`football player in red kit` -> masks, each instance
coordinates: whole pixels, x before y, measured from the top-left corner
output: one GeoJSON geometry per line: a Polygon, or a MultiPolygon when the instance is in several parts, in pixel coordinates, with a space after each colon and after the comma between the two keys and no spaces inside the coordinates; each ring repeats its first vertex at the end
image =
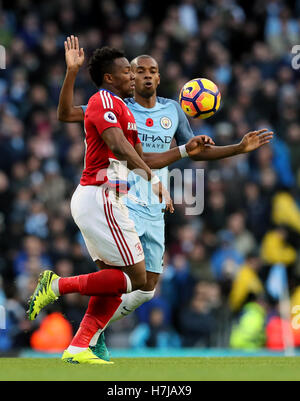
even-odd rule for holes
{"type": "MultiPolygon", "coordinates": [[[[111,363],[95,356],[89,347],[90,340],[98,330],[104,329],[121,302],[121,295],[143,287],[146,280],[146,274],[143,248],[135,229],[134,222],[130,219],[127,207],[122,203],[122,197],[127,190],[127,181],[128,169],[133,170],[152,183],[153,192],[166,203],[166,208],[173,212],[173,205],[169,194],[151,168],[161,168],[181,158],[181,152],[177,147],[161,154],[143,154],[134,117],[122,99],[133,95],[135,78],[128,61],[120,51],[108,48],[102,48],[95,51],[89,63],[89,71],[92,79],[99,90],[90,98],[85,115],[86,147],[85,167],[80,182],[71,200],[71,209],[72,215],[83,236],[89,252],[95,262],[104,269],[98,272],[74,277],[60,278],[53,272],[48,270],[42,273],[36,289],[30,300],[28,313],[29,319],[33,320],[45,306],[54,301],[61,295],[75,292],[90,296],[89,306],[78,331],[62,358],[65,362],[76,363],[101,364],[111,363]]],[[[203,145],[203,137],[191,138],[191,147],[203,145]]]]}

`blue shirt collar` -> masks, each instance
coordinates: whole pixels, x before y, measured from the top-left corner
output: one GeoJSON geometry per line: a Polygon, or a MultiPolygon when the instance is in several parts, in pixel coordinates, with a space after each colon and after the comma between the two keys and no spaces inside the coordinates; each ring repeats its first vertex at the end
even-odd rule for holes
{"type": "Polygon", "coordinates": [[[109,90],[108,90],[104,88],[100,88],[99,90],[99,94],[101,90],[102,92],[102,90],[107,92],[114,96],[116,98],[120,100],[124,103],[125,103],[124,100],[109,90]]]}
{"type": "Polygon", "coordinates": [[[99,91],[99,92],[103,90],[108,92],[115,97],[119,97],[118,96],[109,90],[108,90],[104,88],[100,88],[99,91]]]}

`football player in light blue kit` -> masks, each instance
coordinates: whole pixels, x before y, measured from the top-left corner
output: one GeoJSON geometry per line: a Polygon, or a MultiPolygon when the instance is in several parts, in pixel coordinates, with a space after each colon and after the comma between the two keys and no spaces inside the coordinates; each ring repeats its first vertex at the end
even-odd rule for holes
{"type": "MultiPolygon", "coordinates": [[[[140,139],[143,145],[143,152],[155,153],[168,151],[174,138],[180,150],[180,154],[173,162],[188,155],[184,145],[194,136],[187,119],[179,104],[173,100],[157,97],[156,91],[160,81],[158,63],[150,56],[144,55],[138,57],[132,61],[132,68],[135,74],[135,96],[131,99],[126,99],[127,104],[134,116],[137,124],[140,139]]],[[[152,191],[147,182],[132,172],[129,175],[130,190],[126,200],[130,215],[134,223],[144,249],[147,274],[147,282],[144,288],[127,294],[123,294],[121,304],[111,319],[109,324],[129,314],[145,302],[153,298],[156,285],[163,270],[164,238],[164,205],[157,202],[157,198],[152,196],[152,191]]],[[[67,122],[76,122],[83,121],[86,106],[73,106],[73,94],[76,76],[84,60],[83,49],[79,48],[78,38],[71,36],[65,43],[67,70],[66,77],[61,91],[58,109],[58,119],[67,122]]],[[[192,159],[197,160],[214,160],[232,156],[254,150],[268,141],[270,137],[262,130],[249,133],[244,137],[240,144],[222,147],[214,146],[214,142],[208,136],[203,136],[203,143],[207,145],[192,159]]],[[[109,356],[104,339],[104,333],[96,333],[90,345],[93,351],[98,357],[109,360],[109,356]]],[[[163,184],[167,187],[168,177],[168,168],[166,167],[156,172],[163,184]]]]}
{"type": "MultiPolygon", "coordinates": [[[[158,64],[153,58],[147,55],[142,55],[133,60],[131,64],[136,77],[135,82],[135,97],[124,100],[134,116],[137,124],[140,139],[143,145],[143,152],[159,153],[168,151],[174,138],[178,146],[185,145],[194,135],[185,115],[178,103],[170,99],[157,97],[156,92],[160,79],[158,64]]],[[[158,202],[158,198],[153,195],[150,184],[137,174],[130,172],[128,180],[130,187],[128,196],[124,198],[124,202],[128,207],[131,219],[134,221],[136,230],[138,234],[144,250],[147,275],[147,282],[144,288],[122,296],[122,302],[110,321],[111,323],[127,315],[154,296],[156,286],[160,275],[163,271],[163,259],[165,244],[164,204],[158,202]]],[[[97,335],[91,342],[91,347],[98,357],[107,358],[104,343],[104,337],[100,336],[96,345],[97,335]]],[[[155,174],[159,177],[164,186],[168,188],[168,167],[159,170],[155,170],[155,174]]],[[[86,106],[81,106],[85,113],[86,106]]],[[[209,143],[209,138],[204,139],[209,143]]]]}

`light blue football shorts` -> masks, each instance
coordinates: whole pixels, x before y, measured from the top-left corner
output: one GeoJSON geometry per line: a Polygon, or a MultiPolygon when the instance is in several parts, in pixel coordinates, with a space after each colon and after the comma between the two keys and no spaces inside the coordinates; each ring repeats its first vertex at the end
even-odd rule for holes
{"type": "Polygon", "coordinates": [[[163,259],[165,248],[165,224],[163,216],[158,220],[150,220],[146,219],[135,212],[130,208],[128,208],[129,212],[130,218],[134,221],[136,230],[142,244],[144,252],[146,268],[146,271],[162,274],[163,270],[163,259]]]}

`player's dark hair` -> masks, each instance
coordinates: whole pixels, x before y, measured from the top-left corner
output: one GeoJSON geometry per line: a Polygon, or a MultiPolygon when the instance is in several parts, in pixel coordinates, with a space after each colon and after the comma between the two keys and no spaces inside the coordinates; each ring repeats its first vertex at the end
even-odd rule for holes
{"type": "Polygon", "coordinates": [[[142,59],[151,59],[155,61],[157,64],[157,62],[154,57],[151,56],[147,54],[143,54],[143,55],[138,56],[131,61],[131,66],[135,66],[136,67],[139,60],[142,59]]]}
{"type": "Polygon", "coordinates": [[[114,48],[105,47],[95,50],[91,57],[89,61],[88,67],[90,75],[92,80],[98,88],[103,84],[104,74],[113,72],[113,66],[116,59],[125,57],[124,52],[114,48]]]}

